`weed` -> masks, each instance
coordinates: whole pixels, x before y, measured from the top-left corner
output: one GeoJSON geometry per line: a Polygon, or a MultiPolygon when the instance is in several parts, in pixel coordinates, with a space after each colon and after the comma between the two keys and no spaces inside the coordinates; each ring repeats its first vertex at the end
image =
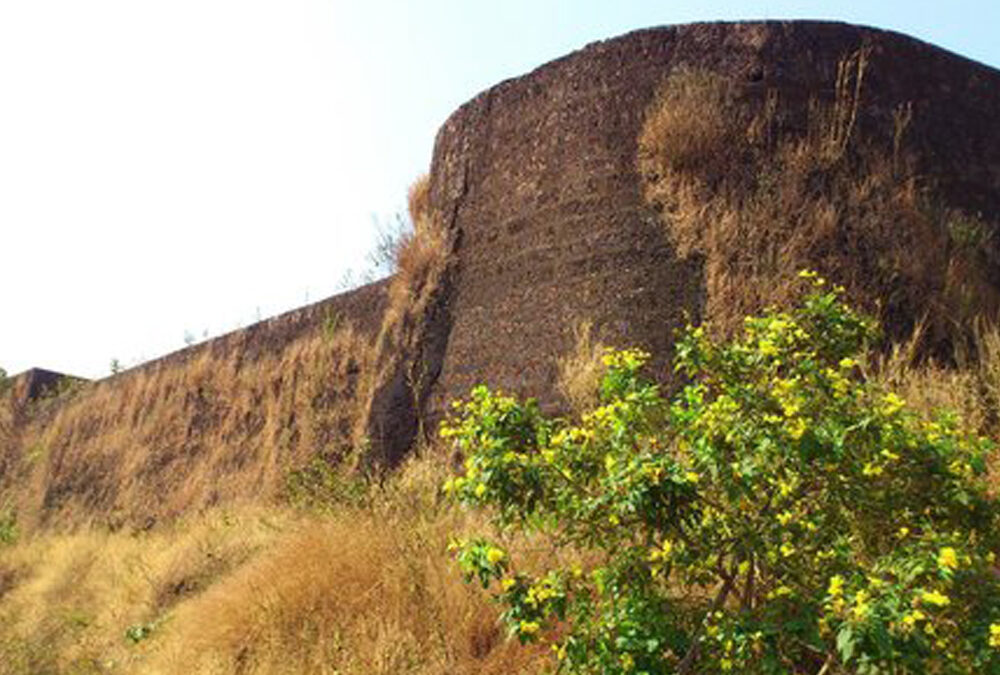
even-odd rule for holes
{"type": "Polygon", "coordinates": [[[156,628],[157,624],[153,621],[148,623],[135,624],[125,629],[124,636],[126,640],[133,644],[137,644],[150,637],[156,628]]]}
{"type": "Polygon", "coordinates": [[[17,521],[17,513],[13,506],[9,505],[0,506],[0,546],[11,545],[17,541],[19,533],[17,521]]]}
{"type": "Polygon", "coordinates": [[[573,347],[569,354],[557,360],[558,371],[557,388],[569,403],[574,412],[581,413],[594,407],[597,402],[598,385],[603,374],[602,356],[606,347],[593,338],[593,324],[588,321],[582,321],[573,326],[573,347]]]}
{"type": "Polygon", "coordinates": [[[357,506],[362,504],[368,496],[370,485],[367,479],[356,471],[350,471],[345,468],[348,462],[334,466],[320,456],[312,460],[304,467],[290,471],[286,477],[284,492],[286,500],[295,507],[319,512],[328,512],[352,505],[357,506]]]}

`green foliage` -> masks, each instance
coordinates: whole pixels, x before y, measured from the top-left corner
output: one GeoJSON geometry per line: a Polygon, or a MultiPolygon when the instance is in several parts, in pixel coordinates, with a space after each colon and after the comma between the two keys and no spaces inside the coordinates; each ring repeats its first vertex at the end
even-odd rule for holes
{"type": "Polygon", "coordinates": [[[133,644],[137,644],[150,637],[157,627],[157,622],[148,622],[150,623],[136,624],[128,627],[124,633],[126,640],[133,644]]]}
{"type": "Polygon", "coordinates": [[[637,350],[607,352],[600,405],[572,423],[544,418],[536,406],[477,386],[441,429],[466,455],[464,475],[450,479],[444,489],[465,504],[488,508],[501,528],[544,533],[559,550],[581,553],[586,566],[557,565],[529,574],[502,547],[482,539],[454,544],[465,574],[491,588],[511,632],[523,641],[551,640],[560,673],[1000,673],[1000,582],[995,571],[998,507],[984,485],[987,441],[963,434],[953,416],[921,419],[897,396],[864,378],[863,355],[877,334],[873,322],[851,310],[823,280],[803,272],[808,291],[795,309],[747,318],[742,336],[728,344],[714,341],[700,328],[689,328],[678,342],[675,368],[688,383],[671,402],[638,374],[648,356],[637,350]]]}
{"type": "Polygon", "coordinates": [[[19,531],[17,523],[17,515],[15,509],[9,505],[0,506],[0,546],[8,545],[16,543],[19,535],[19,531]]]}
{"type": "Polygon", "coordinates": [[[362,505],[370,495],[370,485],[366,477],[343,468],[331,464],[323,458],[317,457],[301,468],[290,471],[285,478],[285,496],[289,503],[298,508],[321,512],[327,512],[343,505],[362,505]]]}

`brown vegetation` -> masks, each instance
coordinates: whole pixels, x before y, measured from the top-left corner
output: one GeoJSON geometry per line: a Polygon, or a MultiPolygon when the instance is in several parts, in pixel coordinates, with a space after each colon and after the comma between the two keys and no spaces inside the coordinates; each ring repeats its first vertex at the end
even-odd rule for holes
{"type": "Polygon", "coordinates": [[[22,429],[20,443],[5,444],[5,454],[12,467],[5,479],[7,492],[18,496],[20,521],[30,529],[40,523],[78,526],[92,520],[113,526],[125,524],[149,525],[164,517],[172,517],[217,503],[275,494],[288,471],[321,452],[333,458],[349,451],[350,431],[358,409],[357,391],[360,374],[370,367],[371,346],[350,324],[336,325],[334,316],[330,321],[281,350],[264,352],[251,361],[241,353],[203,350],[187,361],[162,363],[152,369],[142,369],[97,383],[81,395],[57,402],[47,414],[40,414],[22,429]],[[20,447],[20,456],[10,457],[12,449],[20,447]]]}
{"type": "Polygon", "coordinates": [[[388,287],[386,308],[374,348],[372,375],[362,392],[363,407],[355,431],[356,442],[367,444],[371,450],[362,457],[365,468],[378,467],[382,469],[396,465],[417,442],[422,430],[426,403],[441,367],[450,324],[446,307],[449,265],[453,242],[438,216],[430,206],[430,179],[424,175],[414,183],[409,192],[409,209],[413,224],[413,232],[399,243],[396,252],[396,271],[388,287]]]}
{"type": "Polygon", "coordinates": [[[602,358],[606,347],[593,337],[593,324],[587,320],[576,324],[573,329],[573,348],[569,353],[558,359],[558,375],[557,386],[558,390],[570,405],[573,411],[581,414],[596,407],[598,396],[600,379],[603,374],[602,358]]]}
{"type": "Polygon", "coordinates": [[[412,462],[360,507],[345,506],[325,517],[277,509],[242,509],[210,512],[149,533],[133,535],[92,529],[73,535],[48,534],[0,552],[0,578],[12,577],[0,608],[0,673],[56,672],[191,673],[470,673],[536,672],[545,654],[541,648],[522,648],[504,637],[494,609],[478,588],[464,584],[447,552],[449,538],[475,526],[469,516],[441,502],[438,488],[444,466],[432,457],[412,462]]]}
{"type": "Polygon", "coordinates": [[[883,305],[865,307],[880,315],[892,337],[903,338],[914,328],[910,317],[926,314],[923,336],[931,349],[943,354],[957,339],[967,340],[976,317],[996,317],[1000,296],[987,276],[994,225],[934,202],[906,152],[905,134],[912,110],[898,107],[893,128],[884,130],[882,142],[855,132],[863,97],[867,59],[864,49],[841,61],[832,100],[813,100],[805,111],[787,108],[773,91],[757,101],[721,76],[699,70],[679,69],[670,76],[650,110],[639,140],[638,162],[647,200],[658,209],[681,255],[703,259],[707,291],[705,317],[718,329],[730,333],[744,317],[768,305],[788,301],[797,271],[808,267],[845,286],[853,299],[879,298],[883,305]]]}

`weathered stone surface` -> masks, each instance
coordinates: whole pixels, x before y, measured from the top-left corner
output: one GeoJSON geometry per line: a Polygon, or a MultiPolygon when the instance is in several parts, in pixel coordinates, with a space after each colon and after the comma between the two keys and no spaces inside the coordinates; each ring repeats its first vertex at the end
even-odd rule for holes
{"type": "Polygon", "coordinates": [[[643,346],[654,353],[662,367],[675,330],[687,314],[697,321],[701,310],[703,278],[698,259],[679,260],[643,199],[635,165],[636,145],[645,112],[661,82],[679,65],[708,69],[731,79],[750,98],[776,90],[783,101],[804,108],[810,98],[831,98],[839,60],[863,46],[870,48],[863,114],[858,123],[858,134],[892,134],[892,114],[899,104],[912,103],[914,117],[907,137],[925,175],[950,205],[997,221],[1000,203],[1000,72],[902,35],[835,22],[698,23],[645,30],[595,44],[483,92],[451,115],[438,134],[432,170],[432,199],[461,237],[458,278],[451,301],[454,323],[434,406],[481,381],[552,402],[555,359],[570,347],[570,328],[575,318],[591,318],[606,342],[643,346]]]}

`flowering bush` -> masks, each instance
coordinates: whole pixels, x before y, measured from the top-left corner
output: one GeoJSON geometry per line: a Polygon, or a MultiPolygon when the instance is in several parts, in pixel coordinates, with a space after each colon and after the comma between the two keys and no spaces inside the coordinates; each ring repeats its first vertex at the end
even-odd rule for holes
{"type": "Polygon", "coordinates": [[[449,480],[444,489],[463,503],[490,508],[499,527],[543,533],[560,549],[580,552],[587,565],[560,565],[529,575],[500,545],[479,538],[454,544],[467,578],[477,578],[505,608],[503,619],[520,641],[550,640],[560,673],[1000,673],[1000,582],[996,568],[998,504],[987,494],[984,476],[987,441],[964,434],[952,416],[921,419],[898,397],[864,378],[862,358],[876,331],[873,322],[851,310],[823,280],[803,272],[808,291],[797,308],[746,319],[743,335],[729,343],[714,342],[701,328],[689,329],[677,343],[675,367],[688,383],[671,402],[639,374],[648,357],[639,350],[607,351],[599,406],[572,423],[544,417],[536,406],[477,386],[441,429],[465,454],[465,473],[449,480]]]}

